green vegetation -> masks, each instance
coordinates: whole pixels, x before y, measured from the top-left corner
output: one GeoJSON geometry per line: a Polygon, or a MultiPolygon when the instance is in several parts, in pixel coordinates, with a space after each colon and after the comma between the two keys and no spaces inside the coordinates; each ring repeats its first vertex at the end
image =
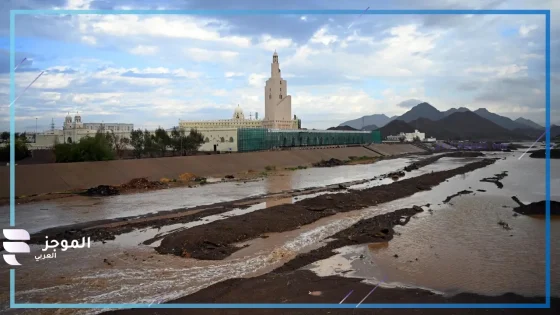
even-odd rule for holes
{"type": "Polygon", "coordinates": [[[202,134],[193,129],[186,135],[184,130],[174,127],[171,132],[171,137],[163,128],[158,128],[153,134],[146,130],[143,131],[139,129],[131,132],[130,144],[133,148],[134,155],[137,159],[146,156],[153,157],[157,155],[164,156],[170,148],[174,156],[177,152],[181,155],[186,155],[189,153],[196,152],[204,142],[202,134]]]}
{"type": "MultiPolygon", "coordinates": [[[[31,155],[30,151],[25,141],[20,137],[16,137],[15,142],[15,160],[18,161],[27,157],[31,155]]],[[[10,162],[10,143],[8,138],[0,147],[0,161],[5,162],[10,162]]],[[[9,139],[9,132],[8,137],[9,139]]],[[[3,135],[2,138],[3,140],[3,135]]]]}
{"type": "Polygon", "coordinates": [[[285,168],[285,170],[289,170],[293,171],[298,170],[307,169],[307,166],[300,166],[302,165],[295,167],[291,167],[285,168]]]}
{"type": "Polygon", "coordinates": [[[276,167],[272,165],[267,165],[266,167],[265,165],[265,170],[267,171],[271,171],[276,170],[276,167]]]}
{"type": "Polygon", "coordinates": [[[162,156],[171,148],[174,154],[179,151],[183,156],[188,152],[197,151],[203,142],[203,136],[193,129],[187,136],[182,130],[174,129],[171,136],[163,129],[158,127],[153,134],[146,130],[143,131],[139,129],[131,131],[131,135],[130,139],[118,135],[113,132],[103,132],[103,130],[99,130],[94,137],[87,137],[81,138],[79,142],[59,144],[57,142],[54,147],[55,158],[57,163],[89,161],[104,161],[122,157],[128,145],[132,146],[133,150],[133,154],[136,158],[162,156]]]}
{"type": "Polygon", "coordinates": [[[99,130],[94,137],[87,137],[81,138],[78,142],[59,144],[61,143],[55,144],[54,149],[55,158],[57,163],[79,162],[86,161],[105,161],[115,159],[115,152],[111,137],[109,134],[104,134],[99,130]]]}

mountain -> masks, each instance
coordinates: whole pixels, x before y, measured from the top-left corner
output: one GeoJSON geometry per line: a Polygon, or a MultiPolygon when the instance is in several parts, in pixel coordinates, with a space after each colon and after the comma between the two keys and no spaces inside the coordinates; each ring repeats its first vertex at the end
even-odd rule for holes
{"type": "Polygon", "coordinates": [[[463,112],[470,111],[469,109],[464,107],[461,107],[457,109],[456,108],[452,108],[444,112],[443,111],[444,116],[448,116],[456,112],[463,112]]]}
{"type": "Polygon", "coordinates": [[[515,122],[509,118],[492,113],[487,110],[488,109],[482,108],[477,109],[473,112],[480,116],[491,121],[500,126],[509,130],[519,129],[523,129],[527,127],[528,126],[515,122]]]}
{"type": "Polygon", "coordinates": [[[448,130],[455,133],[461,140],[466,139],[489,140],[505,140],[525,138],[485,118],[474,112],[469,111],[467,112],[456,112],[444,118],[437,122],[440,128],[444,130],[448,130]]]}
{"type": "Polygon", "coordinates": [[[409,123],[408,122],[415,120],[419,118],[427,118],[433,121],[439,120],[444,117],[444,114],[428,103],[424,102],[417,105],[396,119],[409,123]]]}
{"type": "Polygon", "coordinates": [[[399,119],[390,122],[386,125],[378,129],[380,131],[382,139],[385,139],[387,136],[392,135],[397,135],[402,132],[407,133],[413,132],[415,131],[414,127],[411,126],[405,122],[399,119]]]}
{"type": "Polygon", "coordinates": [[[379,127],[375,125],[369,125],[364,127],[360,130],[365,131],[371,131],[379,129],[379,127]]]}
{"type": "Polygon", "coordinates": [[[527,127],[540,130],[544,130],[544,127],[528,119],[527,119],[520,117],[513,121],[519,124],[523,125],[527,127]]]}
{"type": "Polygon", "coordinates": [[[358,129],[353,128],[347,125],[342,125],[344,126],[331,127],[326,130],[343,130],[347,131],[358,130],[358,129]]]}
{"type": "Polygon", "coordinates": [[[375,115],[364,116],[360,118],[344,122],[338,126],[342,126],[346,125],[359,130],[363,127],[370,125],[375,125],[381,127],[385,125],[390,122],[393,118],[390,118],[384,114],[373,114],[375,115]]]}
{"type": "Polygon", "coordinates": [[[450,130],[447,128],[443,128],[440,122],[441,120],[437,121],[433,121],[429,119],[425,118],[418,118],[418,119],[408,123],[412,127],[420,132],[425,133],[426,137],[434,137],[437,139],[455,139],[460,138],[460,134],[455,130],[450,130]]]}

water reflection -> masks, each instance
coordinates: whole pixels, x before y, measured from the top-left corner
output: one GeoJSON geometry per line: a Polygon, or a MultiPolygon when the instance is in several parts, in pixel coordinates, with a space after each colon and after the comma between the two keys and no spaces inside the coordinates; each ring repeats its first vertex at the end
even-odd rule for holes
{"type": "MultiPolygon", "coordinates": [[[[286,171],[277,176],[268,177],[266,182],[268,193],[278,193],[286,191],[291,191],[293,186],[292,184],[294,172],[290,171],[286,171]]],[[[284,204],[289,204],[293,202],[292,197],[273,197],[266,200],[266,208],[284,204]]]]}

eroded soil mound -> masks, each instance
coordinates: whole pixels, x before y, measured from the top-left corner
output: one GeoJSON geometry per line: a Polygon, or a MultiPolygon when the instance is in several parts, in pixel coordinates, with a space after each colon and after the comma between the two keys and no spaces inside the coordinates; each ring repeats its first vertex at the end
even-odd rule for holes
{"type": "Polygon", "coordinates": [[[117,195],[120,193],[118,189],[116,187],[107,185],[98,185],[100,186],[90,188],[83,192],[82,195],[93,196],[106,196],[117,195]]]}
{"type": "MultiPolygon", "coordinates": [[[[546,150],[542,149],[534,151],[530,154],[531,159],[532,158],[546,158],[546,150]]],[[[560,149],[551,149],[550,152],[550,158],[553,159],[560,159],[560,149]]]]}
{"type": "MultiPolygon", "coordinates": [[[[543,201],[535,202],[527,205],[523,205],[512,209],[517,213],[525,215],[545,215],[546,207],[544,199],[543,201]]],[[[550,201],[550,215],[560,215],[560,202],[554,201],[550,201]]]]}
{"type": "Polygon", "coordinates": [[[127,183],[120,186],[120,191],[126,190],[143,189],[155,189],[167,186],[166,184],[160,181],[150,181],[146,178],[136,178],[131,180],[127,183]]]}
{"type": "Polygon", "coordinates": [[[330,167],[343,165],[345,164],[344,161],[339,160],[339,159],[332,158],[328,160],[322,160],[313,164],[314,167],[330,167]]]}

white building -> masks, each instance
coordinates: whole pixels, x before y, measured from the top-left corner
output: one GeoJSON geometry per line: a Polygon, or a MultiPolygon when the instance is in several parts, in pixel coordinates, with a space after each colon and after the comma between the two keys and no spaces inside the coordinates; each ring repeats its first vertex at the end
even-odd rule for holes
{"type": "Polygon", "coordinates": [[[122,137],[130,138],[130,134],[133,129],[133,124],[119,123],[83,123],[80,115],[76,114],[73,121],[69,113],[65,118],[62,130],[54,128],[41,134],[37,134],[35,143],[32,146],[32,148],[42,148],[51,147],[56,143],[70,143],[79,141],[82,138],[88,136],[94,136],[98,130],[113,132],[119,136],[122,137]]]}
{"type": "Polygon", "coordinates": [[[271,77],[266,81],[264,89],[265,95],[265,115],[264,119],[258,120],[258,113],[253,120],[251,116],[248,120],[241,107],[237,106],[231,119],[199,121],[179,120],[179,127],[183,129],[187,132],[191,129],[195,129],[202,134],[205,139],[205,143],[200,148],[201,151],[237,151],[237,128],[244,128],[293,129],[300,129],[300,122],[295,114],[292,118],[291,103],[291,97],[288,93],[286,80],[282,79],[278,59],[278,54],[274,52],[271,65],[271,77]]]}
{"type": "Polygon", "coordinates": [[[437,140],[434,137],[426,139],[425,134],[426,133],[422,133],[417,130],[416,130],[412,133],[404,133],[402,132],[397,135],[391,135],[386,137],[388,141],[398,141],[400,142],[402,138],[404,142],[413,142],[415,138],[417,138],[421,141],[425,141],[434,142],[437,140]]]}

